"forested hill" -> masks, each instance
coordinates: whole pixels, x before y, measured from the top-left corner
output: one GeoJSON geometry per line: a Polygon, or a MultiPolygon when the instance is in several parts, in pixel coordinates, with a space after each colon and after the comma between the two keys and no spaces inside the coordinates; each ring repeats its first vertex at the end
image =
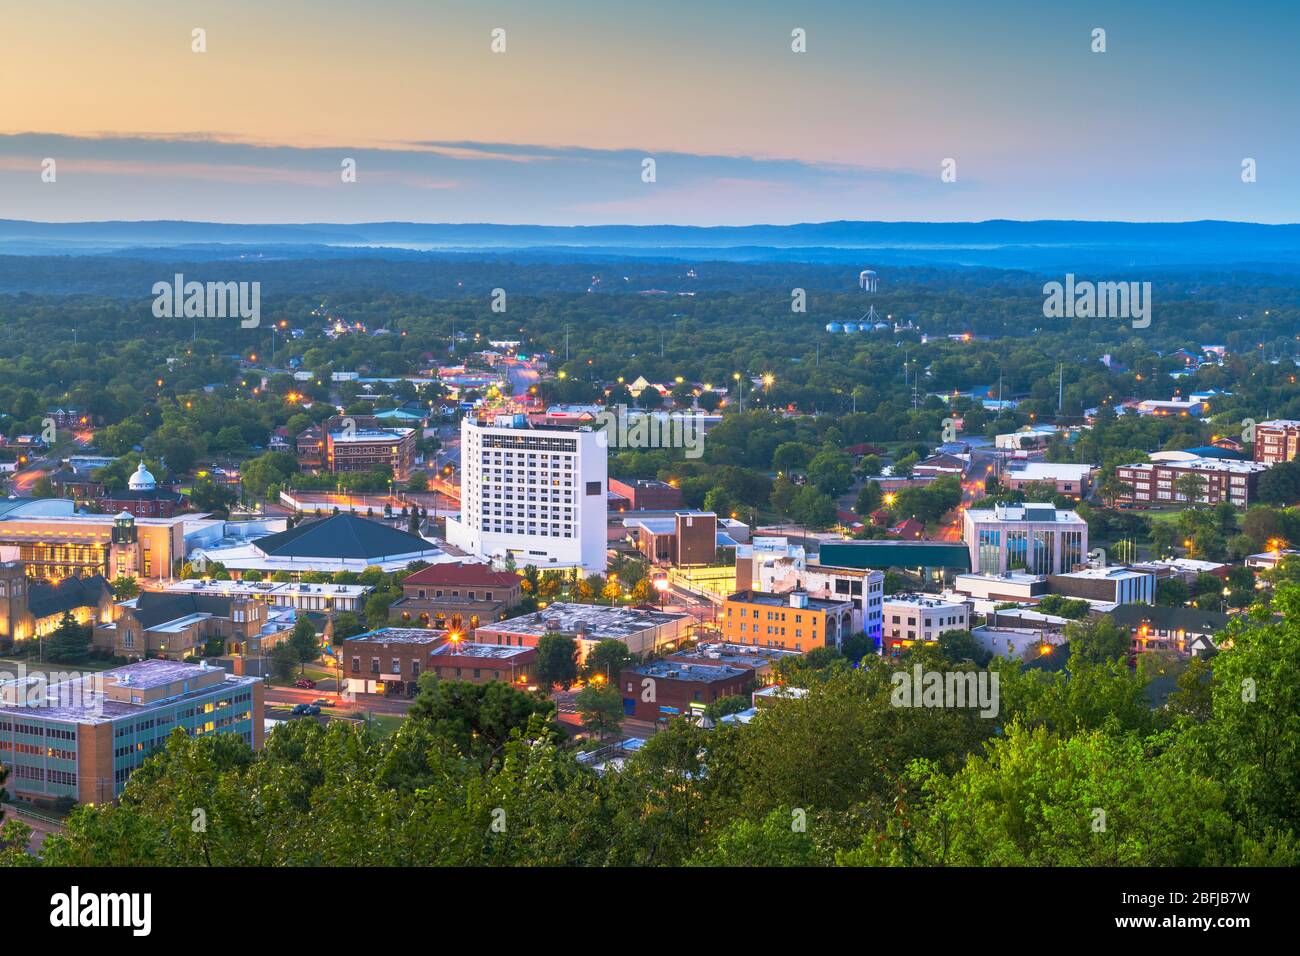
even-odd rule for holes
{"type": "Polygon", "coordinates": [[[1059,221],[996,221],[955,223],[837,221],[824,223],[704,227],[665,225],[566,226],[384,222],[353,224],[237,224],[175,221],[46,223],[0,219],[0,253],[19,255],[127,251],[133,256],[174,255],[178,247],[194,247],[194,258],[292,254],[299,257],[337,255],[339,249],[371,249],[420,251],[506,251],[552,257],[664,257],[689,260],[792,261],[876,265],[927,264],[1037,270],[1066,270],[1171,267],[1193,268],[1256,264],[1278,269],[1300,269],[1300,226],[1226,222],[1150,223],[1059,221]]]}

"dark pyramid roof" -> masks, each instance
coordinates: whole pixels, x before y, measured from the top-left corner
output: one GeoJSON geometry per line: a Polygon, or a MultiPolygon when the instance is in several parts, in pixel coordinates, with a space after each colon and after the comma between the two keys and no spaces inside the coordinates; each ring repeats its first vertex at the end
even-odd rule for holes
{"type": "Polygon", "coordinates": [[[280,557],[363,559],[378,559],[390,556],[432,550],[435,546],[421,537],[346,512],[318,520],[306,521],[293,528],[256,540],[256,547],[265,554],[280,557]]]}
{"type": "Polygon", "coordinates": [[[29,587],[28,608],[35,618],[43,618],[81,607],[97,606],[106,594],[111,600],[112,588],[103,576],[95,575],[87,578],[68,577],[55,584],[42,581],[33,581],[29,587]]]}
{"type": "Polygon", "coordinates": [[[213,595],[143,591],[137,598],[135,616],[146,629],[197,613],[208,613],[220,617],[230,617],[232,598],[213,595]]]}

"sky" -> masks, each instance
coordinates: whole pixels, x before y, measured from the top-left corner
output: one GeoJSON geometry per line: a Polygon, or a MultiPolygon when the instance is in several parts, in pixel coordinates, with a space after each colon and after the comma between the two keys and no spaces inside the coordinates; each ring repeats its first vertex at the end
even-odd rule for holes
{"type": "Polygon", "coordinates": [[[710,0],[471,0],[225,0],[220,5],[196,0],[67,0],[57,5],[9,4],[0,19],[0,218],[49,221],[179,219],[250,223],[378,221],[730,225],[838,220],[1062,219],[1300,221],[1300,5],[1291,0],[1148,0],[1144,2],[871,0],[790,2],[710,0]],[[1255,160],[1256,182],[1242,182],[1242,160],[1255,160]],[[807,52],[792,51],[794,30],[804,31],[807,52]],[[1093,31],[1105,30],[1105,52],[1093,52],[1093,31]],[[206,52],[194,52],[194,29],[204,30],[206,52]],[[346,160],[355,161],[355,182],[341,176],[346,160]],[[491,49],[497,29],[504,30],[505,51],[491,49]],[[654,160],[654,182],[643,181],[645,160],[654,160]]]}

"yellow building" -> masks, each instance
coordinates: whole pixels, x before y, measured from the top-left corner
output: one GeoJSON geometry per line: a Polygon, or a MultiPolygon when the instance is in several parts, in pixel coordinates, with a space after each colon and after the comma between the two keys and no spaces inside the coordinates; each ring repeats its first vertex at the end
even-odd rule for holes
{"type": "Polygon", "coordinates": [[[68,577],[102,575],[110,580],[123,576],[162,581],[172,577],[176,562],[184,557],[184,523],[196,515],[161,518],[138,518],[125,512],[118,515],[78,514],[72,501],[65,499],[22,499],[0,502],[0,560],[25,562],[28,577],[56,582],[68,577]]]}
{"type": "Polygon", "coordinates": [[[747,590],[730,595],[724,602],[720,619],[724,641],[806,652],[822,646],[838,647],[841,641],[852,633],[852,602],[811,598],[802,590],[779,594],[747,590]]]}

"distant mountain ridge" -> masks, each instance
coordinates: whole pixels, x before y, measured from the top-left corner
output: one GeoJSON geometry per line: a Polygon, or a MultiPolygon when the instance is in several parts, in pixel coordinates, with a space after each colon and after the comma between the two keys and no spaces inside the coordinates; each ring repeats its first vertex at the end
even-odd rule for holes
{"type": "Polygon", "coordinates": [[[708,257],[746,261],[849,261],[858,249],[880,262],[1037,269],[1166,266],[1231,266],[1254,263],[1293,267],[1300,264],[1300,224],[1277,225],[1209,220],[1177,223],[1052,220],[1028,221],[996,220],[956,223],[844,221],[783,225],[711,226],[649,225],[559,226],[474,223],[414,223],[410,222],[243,224],[181,221],[119,221],[52,223],[0,219],[0,253],[15,255],[94,254],[204,246],[208,255],[245,250],[310,256],[310,250],[332,249],[331,258],[349,247],[433,253],[518,251],[533,254],[680,257],[708,257]]]}

